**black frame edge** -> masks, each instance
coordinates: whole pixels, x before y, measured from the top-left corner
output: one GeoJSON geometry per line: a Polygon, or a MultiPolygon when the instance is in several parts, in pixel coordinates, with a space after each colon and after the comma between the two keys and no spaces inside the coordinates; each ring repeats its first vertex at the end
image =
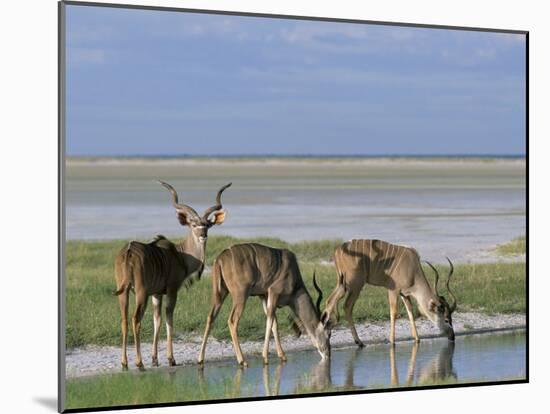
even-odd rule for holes
{"type": "Polygon", "coordinates": [[[430,24],[382,21],[342,18],[333,18],[317,16],[316,17],[308,16],[279,14],[261,13],[238,11],[225,11],[214,9],[199,9],[180,7],[136,5],[123,3],[113,3],[87,2],[75,0],[67,0],[62,2],[68,5],[95,7],[122,8],[131,9],[176,12],[184,12],[206,14],[212,14],[238,16],[245,17],[260,17],[280,19],[319,21],[348,23],[399,26],[417,28],[457,30],[517,34],[528,34],[527,30],[506,29],[460,26],[430,24]]]}
{"type": "Polygon", "coordinates": [[[58,385],[57,406],[58,412],[65,412],[65,350],[66,346],[65,329],[65,230],[65,211],[64,188],[65,158],[65,140],[66,102],[65,98],[66,90],[66,86],[65,82],[66,76],[66,50],[65,46],[66,22],[66,6],[64,1],[58,2],[58,178],[58,289],[58,385]]]}

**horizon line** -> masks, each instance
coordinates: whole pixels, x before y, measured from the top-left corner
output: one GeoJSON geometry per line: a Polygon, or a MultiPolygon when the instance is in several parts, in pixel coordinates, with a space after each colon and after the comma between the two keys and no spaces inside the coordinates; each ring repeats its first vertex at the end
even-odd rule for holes
{"type": "Polygon", "coordinates": [[[393,153],[381,154],[282,154],[272,154],[267,153],[263,154],[163,154],[65,154],[65,158],[160,158],[171,159],[182,158],[526,158],[526,153],[509,154],[489,153],[470,154],[460,153],[445,154],[441,153],[396,154],[393,153]]]}

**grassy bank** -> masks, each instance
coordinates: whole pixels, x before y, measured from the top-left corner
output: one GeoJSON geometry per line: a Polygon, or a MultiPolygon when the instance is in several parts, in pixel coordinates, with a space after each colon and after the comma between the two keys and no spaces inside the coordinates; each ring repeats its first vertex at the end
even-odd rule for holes
{"type": "MultiPolygon", "coordinates": [[[[67,381],[66,404],[67,408],[111,407],[125,405],[198,401],[244,397],[252,397],[256,398],[265,396],[321,393],[396,388],[388,384],[373,384],[365,387],[328,385],[321,387],[309,383],[309,378],[305,375],[302,382],[298,381],[291,390],[276,395],[277,380],[273,370],[269,371],[268,377],[253,383],[242,384],[248,375],[259,374],[233,367],[225,378],[205,378],[200,369],[187,370],[183,376],[181,366],[178,371],[149,371],[145,376],[141,373],[128,373],[105,375],[67,381]]],[[[409,384],[403,381],[397,387],[445,385],[464,383],[484,383],[495,379],[465,378],[458,379],[449,377],[443,379],[431,380],[409,384]]],[[[516,377],[501,378],[500,381],[519,380],[525,379],[523,374],[516,377]]]]}
{"type": "MultiPolygon", "coordinates": [[[[126,241],[80,242],[67,242],[66,291],[67,315],[67,348],[89,344],[118,345],[120,341],[120,315],[117,299],[111,295],[114,285],[113,262],[116,254],[126,241]]],[[[474,310],[492,313],[525,312],[525,263],[492,263],[486,264],[456,265],[454,291],[459,300],[458,311],[474,310]]],[[[315,267],[319,283],[326,297],[334,286],[336,278],[333,265],[321,263],[330,260],[333,249],[342,242],[335,239],[295,243],[287,243],[277,239],[260,238],[255,241],[276,247],[286,247],[295,252],[299,260],[303,276],[309,289],[313,292],[311,277],[315,267]]],[[[178,334],[202,333],[209,308],[211,287],[209,277],[204,277],[188,290],[181,289],[175,313],[175,329],[178,334]]],[[[382,288],[367,286],[357,302],[354,313],[356,321],[373,320],[385,320],[389,318],[386,291],[382,288]]],[[[239,329],[241,339],[261,340],[264,334],[265,319],[260,302],[256,297],[248,301],[239,329]]],[[[207,265],[211,264],[214,258],[225,248],[242,240],[224,236],[213,236],[208,238],[207,265]]],[[[228,297],[211,333],[219,339],[228,339],[229,335],[226,323],[230,306],[228,297]]],[[[142,327],[142,339],[148,342],[152,340],[152,323],[151,306],[148,307],[142,327]]],[[[287,321],[288,309],[280,309],[278,313],[282,334],[291,333],[287,321]]],[[[431,280],[434,274],[427,268],[426,273],[431,280]]],[[[441,267],[442,276],[448,268],[441,267]]],[[[404,309],[400,309],[401,316],[405,317],[404,309]]]]}
{"type": "MultiPolygon", "coordinates": [[[[71,380],[67,382],[66,391],[66,404],[68,408],[107,407],[122,405],[131,405],[211,400],[223,398],[236,398],[240,396],[240,391],[230,377],[217,379],[201,380],[201,372],[196,369],[184,376],[172,371],[150,372],[145,375],[123,373],[97,376],[88,378],[71,380]]],[[[259,396],[262,390],[256,390],[259,396]]]]}
{"type": "Polygon", "coordinates": [[[509,242],[502,244],[498,245],[495,250],[497,254],[504,256],[515,256],[517,255],[526,254],[526,236],[522,236],[514,239],[509,242]]]}

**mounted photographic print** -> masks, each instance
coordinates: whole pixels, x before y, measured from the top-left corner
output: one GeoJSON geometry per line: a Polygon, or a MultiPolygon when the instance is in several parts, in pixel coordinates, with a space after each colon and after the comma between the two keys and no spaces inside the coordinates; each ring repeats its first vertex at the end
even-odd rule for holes
{"type": "Polygon", "coordinates": [[[528,381],[527,348],[527,76],[528,32],[512,31],[176,9],[60,2],[60,412],[175,405],[524,382],[528,381]]]}

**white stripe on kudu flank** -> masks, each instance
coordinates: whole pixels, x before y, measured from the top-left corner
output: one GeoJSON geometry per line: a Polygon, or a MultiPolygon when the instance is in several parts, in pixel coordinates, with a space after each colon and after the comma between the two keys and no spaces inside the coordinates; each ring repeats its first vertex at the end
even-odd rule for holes
{"type": "Polygon", "coordinates": [[[392,275],[395,270],[397,260],[398,260],[399,251],[399,247],[396,245],[392,245],[393,249],[392,250],[392,255],[393,259],[389,270],[389,275],[392,275]]]}
{"type": "Polygon", "coordinates": [[[397,247],[396,245],[392,244],[391,247],[391,253],[389,257],[388,256],[388,261],[391,260],[391,262],[389,270],[389,275],[393,274],[391,272],[391,271],[396,259],[397,247]]]}
{"type": "Polygon", "coordinates": [[[362,240],[362,251],[363,259],[362,257],[363,263],[363,273],[366,274],[367,272],[367,268],[366,270],[368,256],[365,253],[365,244],[366,240],[362,240]]]}
{"type": "MultiPolygon", "coordinates": [[[[377,250],[373,248],[372,247],[372,252],[376,252],[376,257],[372,257],[375,261],[375,273],[376,275],[379,271],[381,256],[383,256],[383,251],[382,253],[381,249],[377,250]]],[[[371,248],[373,244],[373,241],[371,241],[371,248]]]]}
{"type": "Polygon", "coordinates": [[[372,275],[373,270],[374,258],[372,254],[373,249],[372,245],[373,241],[371,240],[373,239],[369,240],[369,244],[370,248],[369,249],[370,254],[369,257],[370,258],[369,262],[369,270],[372,275]]]}
{"type": "Polygon", "coordinates": [[[404,256],[407,249],[403,247],[402,246],[398,262],[397,262],[395,267],[394,267],[393,271],[395,271],[397,270],[400,263],[400,262],[404,256]]]}
{"type": "Polygon", "coordinates": [[[232,264],[233,275],[235,276],[237,273],[236,274],[235,260],[233,250],[231,247],[229,250],[231,254],[232,264]]]}

